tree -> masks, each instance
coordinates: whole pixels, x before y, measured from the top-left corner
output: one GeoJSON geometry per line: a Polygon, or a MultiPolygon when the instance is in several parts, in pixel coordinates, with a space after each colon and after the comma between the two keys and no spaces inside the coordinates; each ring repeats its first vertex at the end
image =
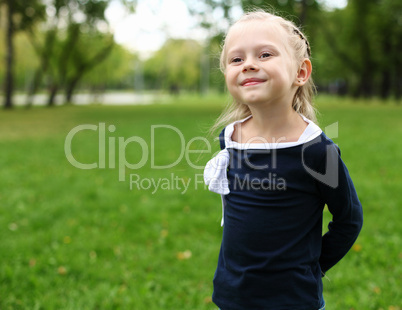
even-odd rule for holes
{"type": "MultiPolygon", "coordinates": [[[[34,31],[29,32],[30,37],[41,63],[35,73],[30,89],[27,105],[31,105],[33,95],[46,77],[49,93],[48,106],[54,105],[56,95],[60,89],[64,89],[66,102],[71,102],[73,92],[78,83],[87,72],[102,62],[110,53],[114,46],[114,42],[105,17],[105,12],[110,0],[47,0],[46,5],[48,17],[42,28],[43,35],[39,35],[34,31]]],[[[134,11],[137,0],[120,0],[130,12],[134,11]]]]}
{"type": "MultiPolygon", "coordinates": [[[[133,67],[135,71],[135,64],[140,62],[138,55],[133,54],[120,45],[115,44],[112,49],[109,55],[105,60],[88,71],[84,75],[82,81],[85,87],[90,88],[94,90],[101,91],[107,88],[114,88],[112,89],[133,87],[134,80],[133,67]],[[106,75],[108,79],[104,79],[106,75]]],[[[97,45],[105,44],[102,42],[96,42],[99,40],[95,40],[93,50],[98,50],[97,45]]],[[[98,39],[102,41],[102,38],[98,39]]]]}
{"type": "Polygon", "coordinates": [[[162,88],[171,90],[172,92],[176,92],[183,88],[188,89],[198,89],[200,84],[200,70],[201,52],[202,48],[200,44],[193,40],[173,39],[169,39],[156,54],[145,62],[144,69],[145,78],[148,85],[153,88],[162,88]]]}
{"type": "Polygon", "coordinates": [[[81,36],[79,41],[75,49],[73,49],[69,64],[66,67],[70,69],[65,72],[65,77],[61,77],[65,80],[65,101],[68,103],[72,102],[72,98],[73,92],[79,81],[81,80],[85,73],[89,71],[96,66],[102,63],[102,62],[111,52],[115,45],[112,36],[104,35],[100,33],[94,33],[90,35],[86,34],[81,36]]]}
{"type": "Polygon", "coordinates": [[[14,8],[14,4],[13,0],[6,0],[7,10],[7,27],[6,44],[7,48],[6,57],[6,66],[5,89],[5,98],[4,107],[8,109],[12,107],[12,101],[13,79],[13,66],[14,58],[13,60],[14,51],[13,40],[15,29],[13,20],[14,8]]]}
{"type": "Polygon", "coordinates": [[[323,17],[322,27],[318,28],[321,40],[326,43],[321,45],[326,51],[320,55],[321,67],[332,66],[332,70],[328,75],[335,79],[346,81],[351,95],[358,97],[369,97],[376,95],[386,98],[392,95],[399,97],[401,86],[402,63],[400,51],[402,47],[402,25],[399,20],[402,13],[402,4],[391,0],[349,0],[347,7],[341,10],[326,13],[323,17]]]}
{"type": "Polygon", "coordinates": [[[285,13],[287,18],[291,18],[297,25],[304,26],[311,23],[317,13],[322,9],[317,0],[289,0],[285,1],[281,0],[242,0],[241,2],[243,10],[247,11],[252,8],[258,7],[264,9],[273,10],[274,13],[277,12],[282,15],[285,13]]]}
{"type": "Polygon", "coordinates": [[[113,45],[113,39],[89,60],[86,56],[89,53],[77,55],[83,48],[77,45],[86,45],[88,41],[80,39],[88,33],[97,35],[100,31],[98,30],[99,26],[106,23],[104,13],[109,1],[88,0],[84,1],[78,0],[54,0],[47,2],[47,7],[48,17],[44,26],[44,40],[40,40],[33,30],[30,33],[30,38],[40,60],[40,64],[35,73],[30,89],[27,104],[32,105],[32,97],[41,83],[45,73],[48,79],[49,92],[48,105],[51,106],[55,104],[55,97],[60,88],[66,88],[66,100],[70,101],[72,96],[73,90],[84,73],[106,57],[113,45]],[[75,61],[80,55],[86,60],[84,61],[75,61]],[[73,74],[68,74],[72,66],[75,70],[73,74]]]}
{"type": "Polygon", "coordinates": [[[378,39],[381,47],[378,55],[387,55],[387,57],[379,57],[379,61],[381,68],[381,76],[380,89],[379,93],[382,98],[388,98],[393,93],[396,98],[400,99],[402,95],[402,56],[401,52],[402,48],[402,24],[401,20],[402,12],[402,4],[400,1],[384,0],[377,7],[379,10],[379,14],[374,14],[376,27],[378,34],[378,39]]]}
{"type": "Polygon", "coordinates": [[[6,12],[6,59],[5,63],[6,71],[4,87],[5,97],[4,108],[9,109],[13,107],[12,99],[14,79],[14,36],[17,31],[29,29],[40,19],[44,18],[44,6],[39,1],[35,0],[30,1],[29,4],[22,0],[0,0],[0,4],[5,8],[6,12]]]}

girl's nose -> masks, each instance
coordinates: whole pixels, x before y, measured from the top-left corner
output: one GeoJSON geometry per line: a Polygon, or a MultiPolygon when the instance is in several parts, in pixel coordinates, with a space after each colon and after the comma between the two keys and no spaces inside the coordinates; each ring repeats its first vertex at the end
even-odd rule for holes
{"type": "Polygon", "coordinates": [[[248,60],[244,62],[243,69],[242,71],[244,72],[251,71],[258,71],[258,66],[253,62],[255,61],[249,60],[248,60]]]}

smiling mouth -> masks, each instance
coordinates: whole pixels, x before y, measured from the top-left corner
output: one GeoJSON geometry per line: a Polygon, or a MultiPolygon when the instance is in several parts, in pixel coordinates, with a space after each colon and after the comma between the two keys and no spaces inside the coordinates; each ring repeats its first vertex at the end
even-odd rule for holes
{"type": "Polygon", "coordinates": [[[256,78],[249,78],[251,79],[246,79],[239,84],[242,86],[250,86],[257,85],[266,81],[267,80],[256,78]]]}

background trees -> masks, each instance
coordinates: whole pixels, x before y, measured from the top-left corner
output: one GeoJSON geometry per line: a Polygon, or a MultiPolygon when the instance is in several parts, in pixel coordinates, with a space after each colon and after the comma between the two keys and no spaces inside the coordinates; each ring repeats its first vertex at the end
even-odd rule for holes
{"type": "Polygon", "coordinates": [[[318,33],[318,45],[316,49],[319,58],[317,62],[319,69],[318,79],[322,85],[332,86],[334,91],[339,90],[357,97],[379,96],[385,98],[392,96],[399,98],[401,93],[402,59],[401,49],[402,35],[402,4],[392,1],[385,1],[371,0],[367,1],[357,0],[350,0],[346,8],[330,12],[324,12],[319,16],[323,21],[318,33]]]}
{"type": "MultiPolygon", "coordinates": [[[[0,46],[4,48],[5,54],[5,71],[3,72],[5,96],[4,107],[12,108],[12,92],[14,88],[28,91],[27,103],[29,107],[32,103],[32,96],[41,88],[46,88],[48,95],[48,105],[54,105],[56,95],[60,90],[64,91],[66,102],[70,102],[74,90],[86,73],[101,63],[112,51],[115,45],[113,38],[105,17],[105,11],[110,1],[106,0],[34,0],[29,2],[21,0],[0,0],[1,10],[4,20],[2,27],[5,41],[0,46]],[[23,43],[29,40],[31,46],[18,51],[14,50],[14,41],[17,31],[24,33],[23,43]],[[15,59],[20,63],[28,62],[27,67],[19,68],[18,77],[24,71],[24,83],[20,80],[14,85],[14,74],[15,59]],[[32,56],[32,50],[36,56],[28,58],[19,54],[28,52],[32,56]]],[[[120,0],[131,11],[135,7],[136,1],[120,0]]]]}
{"type": "MultiPolygon", "coordinates": [[[[391,0],[349,0],[347,7],[340,9],[329,9],[320,0],[218,0],[186,1],[188,8],[200,26],[207,30],[207,37],[201,42],[186,38],[169,38],[160,49],[146,58],[139,58],[136,53],[116,44],[105,16],[105,10],[112,0],[33,0],[28,2],[21,0],[0,0],[0,56],[5,59],[4,66],[0,66],[0,76],[4,97],[4,107],[12,107],[12,90],[16,89],[28,93],[27,106],[32,105],[32,96],[39,91],[46,91],[48,95],[47,104],[53,106],[56,94],[63,92],[65,102],[72,102],[75,89],[84,88],[88,90],[114,88],[147,89],[152,90],[159,89],[175,92],[182,90],[206,92],[210,89],[224,90],[224,83],[219,68],[220,45],[227,28],[243,11],[258,7],[274,11],[289,18],[302,27],[309,38],[313,52],[314,78],[321,92],[326,91],[336,94],[368,97],[377,96],[382,98],[395,97],[400,98],[402,89],[402,19],[402,3],[391,0]]],[[[135,0],[118,0],[133,12],[137,4],[135,0]]]]}
{"type": "Polygon", "coordinates": [[[167,89],[176,94],[180,89],[195,90],[195,91],[199,90],[200,80],[200,70],[202,46],[197,42],[193,40],[174,39],[170,39],[162,46],[163,47],[144,63],[145,81],[148,87],[155,89],[167,89]]]}
{"type": "MultiPolygon", "coordinates": [[[[112,36],[107,33],[107,25],[104,14],[108,3],[107,1],[86,0],[87,1],[67,0],[55,0],[51,1],[47,1],[46,7],[47,13],[47,18],[44,24],[44,30],[41,31],[42,38],[38,38],[32,30],[29,35],[39,59],[40,63],[35,73],[30,90],[31,95],[36,92],[37,88],[40,84],[44,75],[48,77],[48,88],[49,92],[48,105],[54,105],[55,97],[59,89],[64,89],[66,102],[70,102],[72,97],[72,93],[78,82],[86,72],[102,61],[110,52],[114,44],[112,36]],[[103,26],[104,32],[101,31],[103,26]]],[[[28,104],[31,104],[31,99],[29,99],[28,104]]]]}
{"type": "Polygon", "coordinates": [[[37,0],[33,0],[28,3],[22,0],[0,0],[1,10],[4,20],[2,27],[5,29],[5,61],[4,92],[5,96],[4,105],[5,108],[12,108],[12,97],[14,86],[14,62],[15,57],[14,42],[15,36],[18,31],[26,31],[32,28],[37,21],[44,18],[44,5],[37,0]]]}

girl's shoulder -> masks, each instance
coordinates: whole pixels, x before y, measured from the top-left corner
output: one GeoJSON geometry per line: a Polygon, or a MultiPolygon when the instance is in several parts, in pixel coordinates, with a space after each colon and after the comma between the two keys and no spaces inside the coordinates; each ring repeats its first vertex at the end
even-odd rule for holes
{"type": "Polygon", "coordinates": [[[234,132],[235,132],[237,124],[243,123],[244,122],[252,117],[251,115],[243,119],[237,120],[225,126],[220,133],[219,136],[220,145],[221,149],[223,149],[227,147],[232,141],[232,137],[234,132]]]}

